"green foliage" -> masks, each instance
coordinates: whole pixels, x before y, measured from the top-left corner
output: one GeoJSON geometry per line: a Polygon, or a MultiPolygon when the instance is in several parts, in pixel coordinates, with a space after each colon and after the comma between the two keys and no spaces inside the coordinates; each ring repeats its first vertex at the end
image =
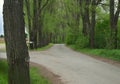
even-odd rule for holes
{"type": "Polygon", "coordinates": [[[87,35],[86,37],[81,35],[77,38],[77,39],[75,44],[77,48],[87,48],[89,45],[89,41],[87,35]]]}
{"type": "Polygon", "coordinates": [[[46,8],[42,14],[43,21],[42,19],[43,23],[42,28],[43,26],[42,31],[44,33],[52,34],[52,41],[50,42],[57,43],[63,43],[62,35],[64,35],[65,31],[66,23],[65,25],[66,21],[64,18],[66,14],[65,10],[63,9],[65,8],[64,5],[61,5],[62,1],[60,0],[54,0],[50,2],[52,3],[47,6],[49,7],[46,7],[46,8]]]}
{"type": "Polygon", "coordinates": [[[8,73],[7,75],[8,71],[7,73],[8,67],[7,63],[3,60],[0,59],[0,84],[9,84],[7,83],[8,77],[7,79],[8,73]]]}
{"type": "Polygon", "coordinates": [[[81,50],[81,51],[86,53],[90,55],[95,55],[101,57],[106,58],[117,61],[120,61],[120,50],[115,50],[101,49],[92,49],[94,50],[88,49],[85,49],[81,50]]]}
{"type": "Polygon", "coordinates": [[[30,71],[31,79],[31,84],[50,84],[49,81],[42,76],[39,75],[38,73],[39,73],[38,69],[37,69],[33,67],[32,67],[30,71]]]}
{"type": "Polygon", "coordinates": [[[70,45],[68,44],[74,44],[76,40],[74,37],[74,34],[69,30],[71,30],[70,28],[67,32],[66,37],[66,41],[65,39],[66,44],[70,45]]]}
{"type": "Polygon", "coordinates": [[[95,32],[95,47],[98,48],[104,48],[108,47],[109,41],[110,30],[109,23],[109,18],[107,17],[106,16],[103,20],[97,21],[95,32]]]}
{"type": "Polygon", "coordinates": [[[68,46],[75,50],[89,55],[92,56],[96,56],[109,59],[112,60],[120,62],[120,50],[116,50],[104,49],[92,49],[86,48],[82,49],[78,48],[75,47],[77,46],[73,45],[68,46]]]}
{"type": "MultiPolygon", "coordinates": [[[[49,2],[45,8],[43,9],[42,10],[39,19],[40,27],[43,35],[47,36],[51,35],[50,39],[51,41],[49,42],[58,43],[63,43],[64,41],[63,39],[65,38],[65,43],[68,44],[73,44],[80,48],[85,48],[90,46],[88,46],[89,44],[89,33],[88,35],[88,36],[83,36],[85,35],[81,34],[82,32],[82,25],[81,18],[82,18],[80,13],[83,12],[84,14],[85,10],[85,7],[86,5],[83,0],[82,6],[80,9],[80,3],[79,5],[78,0],[49,0],[49,2]],[[64,36],[64,38],[61,37],[64,36]]],[[[109,7],[107,6],[102,5],[98,5],[95,7],[91,5],[91,3],[90,2],[89,14],[90,20],[91,18],[91,10],[92,12],[93,8],[96,8],[96,20],[95,35],[94,39],[95,43],[95,48],[100,48],[98,49],[105,48],[110,48],[114,45],[110,45],[112,44],[110,36],[110,29],[109,24],[110,26],[109,15],[109,7]]],[[[30,0],[30,10],[31,22],[32,24],[33,16],[33,0],[30,0]]],[[[119,20],[118,27],[118,48],[120,48],[120,22],[119,20]]],[[[25,7],[24,6],[25,16],[26,28],[28,24],[27,21],[27,11],[25,7]]],[[[41,8],[44,5],[47,0],[42,0],[41,8]]],[[[106,1],[102,1],[102,3],[108,4],[109,1],[108,0],[106,1]]],[[[89,32],[89,28],[88,30],[87,28],[88,34],[89,32]]]]}
{"type": "Polygon", "coordinates": [[[54,45],[51,43],[49,43],[49,44],[41,48],[36,49],[39,51],[42,51],[50,48],[54,45]]]}
{"type": "MultiPolygon", "coordinates": [[[[110,32],[110,28],[109,23],[110,25],[109,16],[107,13],[105,16],[104,14],[104,18],[102,15],[102,19],[98,20],[97,21],[95,32],[95,48],[105,48],[110,49],[114,46],[112,45],[113,41],[112,43],[110,36],[111,38],[110,32]]],[[[118,23],[118,48],[120,48],[120,20],[118,23]]]]}

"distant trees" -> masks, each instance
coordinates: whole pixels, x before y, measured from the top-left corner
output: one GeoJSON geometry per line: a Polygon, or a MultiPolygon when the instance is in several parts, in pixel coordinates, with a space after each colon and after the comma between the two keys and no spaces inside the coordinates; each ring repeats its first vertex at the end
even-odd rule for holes
{"type": "Polygon", "coordinates": [[[25,0],[26,13],[27,17],[28,28],[29,34],[29,41],[33,42],[34,46],[34,48],[42,47],[43,46],[48,44],[48,41],[47,43],[43,42],[45,38],[43,37],[44,35],[42,33],[43,16],[42,15],[43,10],[48,4],[50,0],[44,0],[46,1],[42,0],[33,0],[35,1],[29,0],[25,0]]]}
{"type": "Polygon", "coordinates": [[[83,26],[82,31],[84,36],[89,36],[89,46],[92,48],[94,48],[94,36],[95,32],[96,18],[96,9],[97,5],[103,0],[78,0],[80,5],[80,11],[82,18],[82,28],[83,26]]]}
{"type": "Polygon", "coordinates": [[[23,4],[23,0],[4,0],[3,12],[4,22],[4,29],[5,39],[7,55],[8,67],[8,84],[30,84],[29,67],[29,57],[27,49],[26,41],[25,36],[25,28],[24,21],[23,4]]]}
{"type": "Polygon", "coordinates": [[[67,1],[63,1],[64,7],[64,11],[66,15],[65,14],[66,25],[65,23],[66,27],[65,25],[67,31],[66,34],[66,43],[69,44],[75,44],[76,41],[78,37],[80,30],[79,29],[80,21],[80,17],[79,4],[77,0],[73,1],[65,0],[67,1]]]}
{"type": "Polygon", "coordinates": [[[65,2],[61,0],[34,0],[36,1],[29,0],[25,0],[25,16],[26,14],[25,18],[26,24],[29,34],[29,41],[32,41],[34,44],[34,48],[39,48],[44,46],[51,42],[56,43],[62,43],[64,41],[65,37],[65,23],[63,19],[65,15],[64,7],[62,2],[65,2]],[[64,10],[63,11],[63,12],[60,11],[64,10]]]}
{"type": "MultiPolygon", "coordinates": [[[[74,26],[70,26],[74,24],[68,24],[71,29],[73,30],[69,31],[68,34],[69,36],[67,36],[67,38],[69,37],[69,39],[67,41],[67,43],[75,44],[76,46],[79,45],[81,46],[84,45],[84,47],[96,48],[98,47],[100,48],[99,44],[97,44],[101,42],[97,42],[97,39],[99,38],[102,42],[106,42],[106,46],[103,47],[106,48],[111,48],[113,49],[118,48],[118,44],[119,40],[118,38],[119,34],[118,35],[119,29],[117,28],[118,26],[118,24],[117,24],[119,21],[118,17],[119,19],[120,5],[119,7],[120,3],[120,0],[110,0],[109,2],[106,0],[79,0],[71,1],[73,2],[67,0],[67,1],[63,2],[67,5],[69,6],[65,7],[70,9],[70,12],[66,11],[67,12],[67,16],[68,15],[73,14],[76,8],[75,7],[77,6],[71,6],[77,1],[79,4],[77,10],[79,9],[81,11],[77,11],[81,14],[80,15],[78,18],[80,18],[79,21],[79,26],[77,27],[79,31],[80,30],[79,34],[78,34],[77,34],[76,39],[76,40],[70,40],[71,37],[71,39],[74,37],[72,37],[74,34],[75,36],[77,32],[78,33],[78,31],[74,32],[75,33],[71,36],[70,36],[70,31],[72,33],[76,28],[74,26]],[[107,24],[108,23],[107,21],[106,24],[107,26],[104,26],[106,27],[110,27],[110,29],[108,28],[109,29],[105,29],[103,28],[105,27],[101,25],[102,29],[101,30],[97,28],[99,24],[102,24],[102,22],[105,22],[104,20],[109,21],[109,20],[106,20],[107,17],[104,17],[106,16],[109,15],[110,17],[110,23],[111,24],[107,24]],[[103,32],[105,36],[106,33],[106,35],[103,40],[102,38],[104,37],[96,37],[97,36],[102,36],[102,33],[103,32]],[[100,15],[99,12],[100,10],[101,14],[105,14],[106,15],[100,15]],[[101,33],[99,33],[100,35],[97,34],[97,32],[101,32],[101,33]],[[65,2],[69,2],[70,3],[65,3],[65,2]],[[96,30],[100,30],[101,31],[96,31],[96,30]],[[100,17],[102,16],[102,20],[100,17]],[[96,25],[97,22],[97,27],[96,25]],[[109,10],[110,8],[110,12],[109,10]],[[72,42],[73,41],[75,42],[72,42]]],[[[73,21],[73,19],[71,16],[71,20],[73,21]]],[[[79,13],[76,13],[76,17],[78,14],[79,13]]],[[[79,19],[76,19],[76,20],[77,21],[79,19]]],[[[70,23],[70,18],[69,21],[70,23]]],[[[73,16],[75,16],[74,14],[73,16]]],[[[101,43],[100,45],[102,45],[101,43]]]]}
{"type": "Polygon", "coordinates": [[[1,34],[0,37],[1,38],[3,38],[5,36],[1,34]]]}
{"type": "Polygon", "coordinates": [[[50,42],[57,43],[61,43],[65,42],[69,44],[73,44],[91,48],[96,48],[101,46],[104,41],[106,45],[106,47],[104,44],[104,48],[116,48],[118,47],[118,41],[119,43],[118,35],[119,29],[117,28],[119,20],[120,4],[120,1],[118,0],[76,0],[72,1],[68,0],[34,0],[36,1],[29,0],[25,0],[26,14],[27,18],[26,22],[28,26],[27,26],[29,31],[30,41],[34,42],[34,48],[42,47],[42,46],[46,45],[50,42]],[[110,24],[107,24],[107,22],[106,23],[106,29],[97,29],[101,27],[100,26],[98,27],[99,24],[102,24],[102,22],[107,21],[109,21],[105,19],[109,16],[110,16],[110,24]],[[104,38],[102,37],[98,37],[98,36],[102,36],[100,32],[103,32],[104,30],[104,38]],[[103,42],[98,42],[97,43],[98,38],[103,42]],[[97,34],[98,31],[100,35],[97,34]],[[109,29],[107,29],[108,26],[109,29]],[[97,45],[101,44],[100,45],[100,46],[97,45]],[[109,10],[110,8],[110,12],[109,10]]]}

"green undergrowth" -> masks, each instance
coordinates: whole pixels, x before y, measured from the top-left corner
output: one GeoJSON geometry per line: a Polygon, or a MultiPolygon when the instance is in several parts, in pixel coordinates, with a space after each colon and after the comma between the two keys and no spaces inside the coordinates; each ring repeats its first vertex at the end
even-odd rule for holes
{"type": "Polygon", "coordinates": [[[82,49],[78,48],[74,45],[69,45],[69,47],[79,52],[87,54],[93,56],[97,56],[105,58],[116,61],[120,62],[120,50],[118,49],[112,49],[114,50],[106,49],[94,49],[84,48],[82,49]]]}
{"type": "MultiPolygon", "coordinates": [[[[34,67],[31,67],[30,70],[31,84],[50,84],[50,83],[47,79],[40,75],[38,69],[34,67]]],[[[0,84],[8,84],[7,79],[8,81],[8,72],[7,69],[8,71],[8,66],[5,60],[0,60],[0,84]]]]}
{"type": "Polygon", "coordinates": [[[41,48],[35,49],[38,51],[43,51],[48,49],[52,47],[53,45],[53,43],[49,43],[49,44],[41,48]]]}
{"type": "Polygon", "coordinates": [[[8,84],[7,81],[8,79],[7,78],[8,74],[7,69],[8,69],[7,64],[4,60],[0,60],[0,84],[8,84]]]}

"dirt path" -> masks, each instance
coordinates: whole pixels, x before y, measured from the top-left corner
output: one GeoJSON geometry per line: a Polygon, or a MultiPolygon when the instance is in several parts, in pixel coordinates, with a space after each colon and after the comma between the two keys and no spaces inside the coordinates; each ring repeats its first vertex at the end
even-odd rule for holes
{"type": "MultiPolygon", "coordinates": [[[[65,84],[120,84],[120,67],[115,66],[107,63],[105,62],[100,61],[89,56],[83,55],[85,54],[78,53],[68,48],[61,44],[56,44],[51,48],[45,51],[37,52],[38,51],[30,52],[31,62],[33,62],[41,65],[45,67],[52,72],[58,76],[60,76],[60,78],[63,82],[65,84]]],[[[0,55],[1,56],[3,56],[2,52],[0,55]]]]}

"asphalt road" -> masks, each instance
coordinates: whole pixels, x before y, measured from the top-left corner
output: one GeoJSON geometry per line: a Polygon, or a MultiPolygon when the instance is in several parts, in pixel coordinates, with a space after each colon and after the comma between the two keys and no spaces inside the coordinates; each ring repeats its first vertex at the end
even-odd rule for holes
{"type": "MultiPolygon", "coordinates": [[[[120,67],[115,66],[101,61],[85,55],[74,51],[66,47],[65,45],[61,44],[56,44],[51,48],[45,51],[39,51],[41,52],[35,51],[30,52],[31,61],[42,65],[46,67],[47,69],[51,71],[55,74],[60,76],[60,78],[63,82],[65,84],[120,84],[120,67]]],[[[5,53],[0,53],[0,57],[4,57],[5,55],[5,53]]]]}

